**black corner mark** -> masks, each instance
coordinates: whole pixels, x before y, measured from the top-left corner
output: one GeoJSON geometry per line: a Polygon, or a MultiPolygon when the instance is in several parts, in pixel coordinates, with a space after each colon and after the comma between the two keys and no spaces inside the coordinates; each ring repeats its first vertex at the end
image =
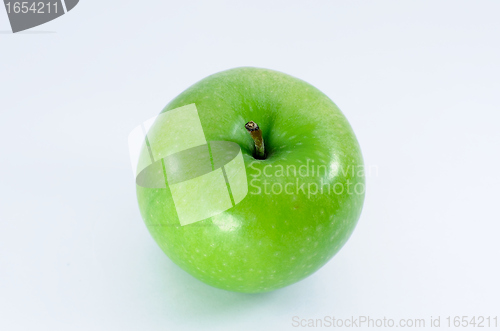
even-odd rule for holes
{"type": "Polygon", "coordinates": [[[78,4],[79,0],[64,0],[64,6],[61,0],[29,0],[25,1],[19,0],[4,0],[4,3],[13,33],[29,29],[55,19],[65,14],[65,6],[68,12],[78,4]]]}

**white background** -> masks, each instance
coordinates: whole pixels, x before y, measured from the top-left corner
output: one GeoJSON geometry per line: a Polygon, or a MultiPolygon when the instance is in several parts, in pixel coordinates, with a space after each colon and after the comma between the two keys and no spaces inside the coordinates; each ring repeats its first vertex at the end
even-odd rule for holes
{"type": "Polygon", "coordinates": [[[352,317],[362,315],[374,318],[426,318],[440,315],[442,327],[448,315],[500,316],[499,218],[500,108],[500,1],[109,1],[83,0],[68,15],[23,33],[11,34],[5,11],[0,7],[0,255],[0,330],[293,330],[292,318],[352,317]],[[136,202],[134,181],[128,157],[127,135],[136,125],[158,113],[171,99],[192,84],[210,74],[236,66],[256,66],[278,70],[306,80],[330,96],[344,112],[357,134],[367,165],[379,169],[368,174],[366,203],[356,231],[343,249],[324,268],[302,282],[271,293],[255,295],[232,293],[209,287],[180,270],[159,250],[142,222],[136,202]]]}

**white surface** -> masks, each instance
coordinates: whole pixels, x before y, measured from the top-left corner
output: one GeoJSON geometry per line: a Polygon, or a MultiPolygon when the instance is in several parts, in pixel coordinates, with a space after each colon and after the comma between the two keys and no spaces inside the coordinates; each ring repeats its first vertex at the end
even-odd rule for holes
{"type": "MultiPolygon", "coordinates": [[[[111,1],[83,0],[69,14],[22,34],[0,33],[0,330],[252,330],[293,329],[292,317],[308,318],[366,316],[373,318],[425,318],[452,315],[500,315],[499,218],[499,177],[500,1],[273,1],[204,1],[111,1]],[[244,65],[272,68],[306,80],[328,94],[346,114],[360,141],[367,166],[377,166],[368,179],[365,207],[356,231],[341,252],[316,274],[297,284],[265,295],[244,295],[211,288],[185,274],[160,251],[142,223],[136,202],[127,144],[128,133],[145,119],[155,116],[169,100],[198,80],[221,70],[244,65]]],[[[0,31],[10,30],[5,12],[0,7],[0,31]]]]}

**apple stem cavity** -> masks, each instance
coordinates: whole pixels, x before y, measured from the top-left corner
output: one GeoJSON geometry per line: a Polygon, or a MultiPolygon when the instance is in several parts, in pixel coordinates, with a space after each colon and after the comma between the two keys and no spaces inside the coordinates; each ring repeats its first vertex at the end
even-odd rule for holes
{"type": "Polygon", "coordinates": [[[245,127],[250,134],[255,144],[255,150],[254,157],[257,159],[265,159],[265,152],[264,141],[262,136],[262,132],[258,125],[255,122],[251,121],[247,123],[246,122],[245,127]]]}

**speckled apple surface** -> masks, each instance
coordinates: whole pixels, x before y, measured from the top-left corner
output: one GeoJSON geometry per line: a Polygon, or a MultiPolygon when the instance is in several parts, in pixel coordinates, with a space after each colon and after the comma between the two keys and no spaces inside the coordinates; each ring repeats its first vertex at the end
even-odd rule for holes
{"type": "MultiPolygon", "coordinates": [[[[191,86],[167,105],[163,112],[194,103],[197,108],[207,141],[231,141],[239,144],[243,153],[249,188],[248,195],[237,205],[216,216],[185,226],[180,225],[169,189],[154,189],[137,186],[137,195],[141,214],[152,237],[169,258],[194,277],[214,287],[232,291],[253,293],[271,291],[294,283],[314,273],[332,258],[348,240],[360,216],[364,199],[364,177],[363,162],[359,145],[347,120],[335,104],[319,90],[304,81],[282,73],[266,69],[243,67],[229,70],[212,75],[191,86]],[[267,156],[263,161],[253,158],[254,143],[244,126],[249,121],[257,122],[263,133],[267,156]]],[[[151,130],[168,130],[154,124],[151,130]]],[[[197,203],[191,208],[207,208],[197,203]]]]}

